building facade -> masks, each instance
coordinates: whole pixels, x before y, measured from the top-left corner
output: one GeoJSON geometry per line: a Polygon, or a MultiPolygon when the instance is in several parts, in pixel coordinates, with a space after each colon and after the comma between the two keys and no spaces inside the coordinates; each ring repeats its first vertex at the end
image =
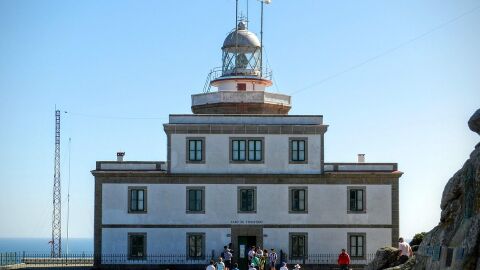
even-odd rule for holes
{"type": "Polygon", "coordinates": [[[290,96],[266,91],[272,83],[262,64],[262,46],[256,35],[248,31],[246,22],[240,21],[226,38],[222,48],[223,67],[210,73],[210,83],[204,93],[192,95],[192,114],[171,115],[164,127],[167,138],[167,161],[160,162],[124,161],[120,152],[117,161],[98,161],[92,173],[95,178],[95,208],[94,247],[97,264],[162,264],[162,254],[178,254],[182,257],[171,264],[193,264],[203,262],[213,256],[218,257],[224,246],[230,243],[234,251],[234,260],[243,264],[246,260],[246,253],[251,245],[282,251],[289,260],[304,259],[314,254],[335,254],[345,247],[353,258],[361,260],[381,247],[392,245],[397,242],[399,231],[399,179],[402,173],[398,171],[396,163],[366,163],[360,158],[356,163],[329,163],[324,161],[324,137],[328,127],[324,124],[322,115],[288,115],[291,105],[290,96]],[[125,254],[114,260],[107,254],[125,254]],[[218,91],[210,91],[210,86],[216,87],[218,91]]]}

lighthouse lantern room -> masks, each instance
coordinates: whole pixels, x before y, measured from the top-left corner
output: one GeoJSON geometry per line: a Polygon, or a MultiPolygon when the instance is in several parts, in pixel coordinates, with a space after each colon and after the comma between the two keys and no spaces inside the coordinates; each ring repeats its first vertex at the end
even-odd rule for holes
{"type": "MultiPolygon", "coordinates": [[[[223,43],[222,50],[222,68],[214,69],[208,75],[204,93],[192,95],[192,112],[196,114],[287,114],[290,109],[290,96],[282,94],[267,92],[266,88],[272,85],[272,75],[263,64],[263,47],[261,42],[256,35],[248,30],[248,20],[244,18],[236,18],[236,27],[228,34],[223,43]],[[218,91],[210,91],[212,86],[217,88],[218,91]]],[[[261,1],[263,19],[263,4],[269,2],[261,1]]]]}

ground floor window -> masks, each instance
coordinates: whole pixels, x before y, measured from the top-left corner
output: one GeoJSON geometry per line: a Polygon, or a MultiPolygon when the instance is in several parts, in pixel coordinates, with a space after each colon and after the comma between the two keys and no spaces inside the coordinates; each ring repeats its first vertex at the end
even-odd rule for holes
{"type": "Polygon", "coordinates": [[[307,242],[308,244],[307,238],[307,234],[305,233],[290,233],[289,242],[290,240],[290,258],[293,259],[297,258],[302,258],[308,254],[307,251],[307,242]]]}
{"type": "Polygon", "coordinates": [[[129,259],[145,259],[146,257],[146,233],[129,233],[128,236],[128,249],[129,259]]]}
{"type": "Polygon", "coordinates": [[[365,257],[366,243],[366,234],[364,233],[349,233],[348,235],[348,239],[349,253],[351,257],[358,258],[363,258],[365,257]]]}
{"type": "Polygon", "coordinates": [[[187,257],[190,259],[203,259],[205,256],[205,251],[204,253],[205,245],[205,234],[203,233],[188,233],[187,236],[187,257]]]}

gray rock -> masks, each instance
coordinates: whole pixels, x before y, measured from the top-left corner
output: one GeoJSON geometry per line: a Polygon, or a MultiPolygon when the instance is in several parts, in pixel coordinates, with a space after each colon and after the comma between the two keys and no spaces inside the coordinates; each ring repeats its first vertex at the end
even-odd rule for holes
{"type": "Polygon", "coordinates": [[[379,270],[387,268],[395,265],[397,261],[400,252],[397,248],[389,247],[384,247],[377,250],[374,260],[368,264],[365,268],[365,270],[379,270]]]}
{"type": "Polygon", "coordinates": [[[468,122],[468,125],[471,130],[479,134],[480,136],[480,109],[478,109],[471,117],[468,122]]]}
{"type": "MultiPolygon", "coordinates": [[[[429,269],[455,269],[472,270],[476,269],[480,270],[480,156],[480,144],[477,144],[473,152],[460,170],[456,172],[446,185],[443,192],[441,203],[441,214],[440,223],[427,234],[420,245],[412,270],[429,269]],[[459,258],[454,257],[449,268],[446,265],[447,249],[455,251],[463,251],[463,256],[459,258]],[[436,246],[441,246],[440,260],[433,259],[432,254],[426,254],[427,249],[436,246]]],[[[480,134],[480,109],[473,114],[468,123],[471,130],[480,134]]]]}

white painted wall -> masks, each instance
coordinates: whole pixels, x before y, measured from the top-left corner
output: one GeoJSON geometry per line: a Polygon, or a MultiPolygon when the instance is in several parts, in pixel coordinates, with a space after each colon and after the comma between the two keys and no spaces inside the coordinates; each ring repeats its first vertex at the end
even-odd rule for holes
{"type": "MultiPolygon", "coordinates": [[[[181,255],[186,253],[186,241],[187,233],[194,233],[198,232],[205,233],[205,251],[207,259],[214,249],[216,257],[220,254],[224,246],[232,241],[229,235],[231,229],[215,228],[177,228],[173,229],[167,228],[105,228],[102,234],[102,254],[128,254],[128,233],[133,233],[138,232],[147,234],[147,254],[154,255],[177,254],[181,255]]],[[[289,250],[289,233],[295,232],[308,234],[308,254],[338,254],[342,248],[348,249],[347,244],[348,233],[366,233],[366,254],[374,254],[378,248],[391,245],[391,229],[387,229],[323,228],[319,229],[305,228],[300,228],[276,229],[266,228],[263,230],[264,236],[263,241],[264,245],[263,248],[274,248],[279,252],[281,250],[288,254],[289,250]]],[[[121,258],[114,261],[117,263],[132,263],[125,258],[121,258]]],[[[134,263],[156,263],[153,259],[149,261],[135,261],[134,263]]]]}
{"type": "Polygon", "coordinates": [[[365,254],[370,254],[375,253],[378,248],[386,246],[391,246],[391,229],[385,228],[318,228],[290,228],[286,229],[280,228],[264,228],[263,233],[268,236],[264,238],[264,246],[268,248],[275,248],[277,251],[282,250],[288,253],[289,247],[289,232],[308,233],[308,254],[339,254],[342,248],[348,249],[347,239],[348,233],[366,233],[367,249],[365,254]]]}
{"type": "Polygon", "coordinates": [[[265,184],[257,185],[257,213],[237,213],[237,187],[246,185],[221,184],[199,185],[205,187],[205,214],[186,214],[186,187],[196,185],[174,184],[141,184],[137,186],[147,186],[147,206],[148,212],[144,214],[128,214],[128,187],[136,185],[120,184],[103,184],[102,193],[102,204],[103,224],[229,224],[233,221],[259,221],[265,224],[391,224],[391,185],[366,185],[366,202],[367,210],[365,214],[347,214],[347,185],[301,185],[308,187],[308,214],[288,214],[288,189],[290,185],[269,185],[265,184]]]}
{"type": "Polygon", "coordinates": [[[320,165],[321,135],[270,135],[248,134],[171,134],[171,173],[253,173],[290,174],[288,173],[303,174],[320,173],[320,165]],[[264,137],[264,163],[230,163],[229,140],[230,137],[264,137]],[[308,164],[289,164],[289,137],[308,137],[308,164]],[[186,163],[186,137],[205,137],[205,163],[186,163]]]}
{"type": "Polygon", "coordinates": [[[218,91],[237,91],[237,84],[240,83],[245,83],[246,85],[246,91],[264,91],[265,89],[265,85],[257,83],[254,81],[238,80],[240,81],[232,80],[226,80],[217,82],[216,83],[218,91]]]}
{"type": "MultiPolygon", "coordinates": [[[[231,241],[227,234],[230,234],[230,229],[208,228],[147,228],[106,228],[102,230],[102,254],[105,254],[104,262],[108,258],[108,254],[128,254],[128,233],[147,233],[147,254],[152,255],[165,255],[170,254],[181,255],[186,254],[186,241],[187,233],[194,233],[198,232],[205,233],[205,244],[206,256],[208,259],[213,249],[215,253],[219,257],[224,245],[230,243],[231,241]]],[[[126,257],[115,260],[115,263],[129,263],[126,257]]],[[[155,258],[149,261],[135,261],[135,263],[154,263],[155,258]]],[[[191,263],[198,263],[194,261],[191,263]]]]}

